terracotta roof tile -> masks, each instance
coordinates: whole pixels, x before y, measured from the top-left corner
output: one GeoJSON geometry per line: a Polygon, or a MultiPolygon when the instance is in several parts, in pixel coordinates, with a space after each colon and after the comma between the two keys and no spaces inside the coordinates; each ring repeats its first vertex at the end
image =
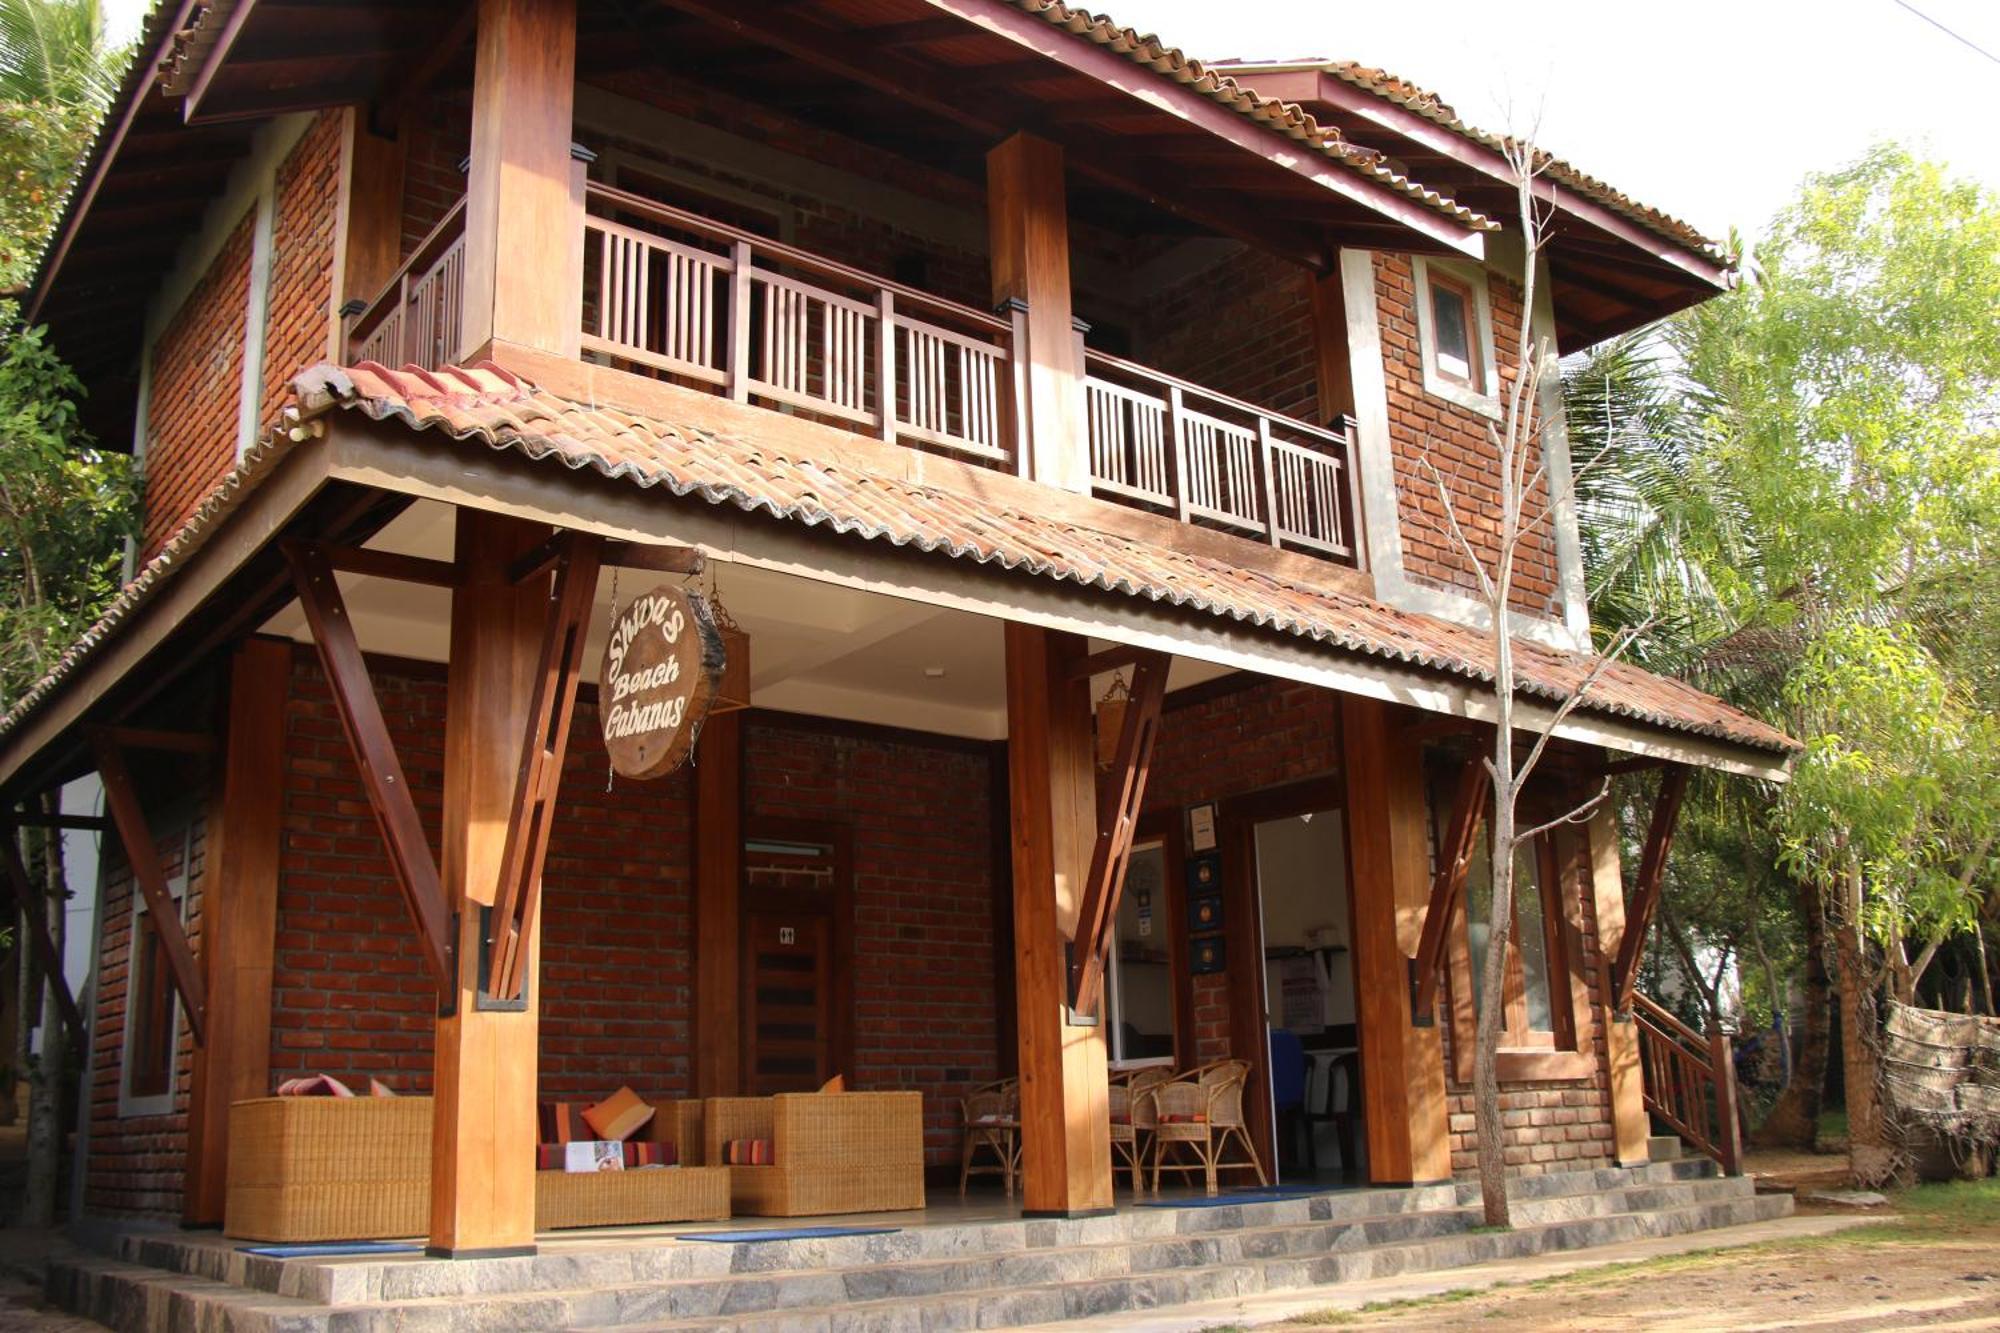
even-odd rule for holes
{"type": "MultiPolygon", "coordinates": [[[[1482,632],[1435,617],[1402,611],[1365,597],[1299,586],[1264,572],[1011,508],[997,508],[952,490],[802,458],[757,442],[688,429],[621,410],[579,404],[543,391],[493,366],[399,371],[366,362],[353,368],[318,366],[295,380],[301,417],[344,410],[632,483],[863,538],[1164,603],[1320,642],[1337,651],[1380,658],[1482,683],[1492,680],[1490,644],[1482,632]]],[[[1798,748],[1784,733],[1679,681],[1618,662],[1603,672],[1581,709],[1782,754],[1798,748]]],[[[1587,676],[1599,659],[1523,641],[1515,646],[1521,689],[1544,701],[1562,701],[1587,676]]]]}
{"type": "Polygon", "coordinates": [[[1235,111],[1246,118],[1304,144],[1377,183],[1404,194],[1473,230],[1498,231],[1502,225],[1393,169],[1379,152],[1347,141],[1336,127],[1323,124],[1297,103],[1268,98],[1210,64],[1194,59],[1152,35],[1119,25],[1112,18],[1057,0],[1010,0],[1016,7],[1084,40],[1100,45],[1151,71],[1235,111]]]}

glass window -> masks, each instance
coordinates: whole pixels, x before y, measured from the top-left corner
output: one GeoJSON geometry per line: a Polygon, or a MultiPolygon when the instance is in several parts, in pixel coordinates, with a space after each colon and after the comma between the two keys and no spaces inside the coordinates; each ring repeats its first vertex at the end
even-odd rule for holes
{"type": "Polygon", "coordinates": [[[1480,389],[1477,361],[1473,346],[1473,311],[1469,291],[1432,275],[1429,283],[1432,319],[1433,351],[1435,366],[1441,376],[1466,385],[1476,390],[1480,389]]]}
{"type": "Polygon", "coordinates": [[[173,993],[163,945],[143,910],[133,915],[132,965],[130,986],[129,1049],[127,1056],[127,1094],[133,1097],[159,1097],[171,1091],[173,1057],[173,993]]]}
{"type": "Polygon", "coordinates": [[[1119,904],[1105,994],[1110,1056],[1114,1061],[1174,1056],[1174,992],[1165,897],[1166,854],[1162,843],[1134,847],[1129,859],[1125,885],[1119,904]]]}

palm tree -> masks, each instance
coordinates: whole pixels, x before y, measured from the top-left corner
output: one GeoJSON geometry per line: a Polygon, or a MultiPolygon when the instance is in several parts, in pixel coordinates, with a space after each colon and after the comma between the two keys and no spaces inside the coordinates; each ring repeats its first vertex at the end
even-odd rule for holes
{"type": "Polygon", "coordinates": [[[110,104],[127,60],[125,50],[108,48],[101,0],[0,0],[0,100],[98,110],[110,104]]]}

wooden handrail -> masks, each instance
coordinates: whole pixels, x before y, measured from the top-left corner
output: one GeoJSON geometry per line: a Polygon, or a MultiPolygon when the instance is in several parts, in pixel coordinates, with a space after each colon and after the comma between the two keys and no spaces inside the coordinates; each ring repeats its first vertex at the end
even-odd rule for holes
{"type": "Polygon", "coordinates": [[[1145,365],[1094,349],[1086,349],[1086,369],[1094,365],[1148,381],[1161,387],[1178,389],[1184,396],[1193,396],[1254,418],[1267,419],[1325,442],[1348,445],[1352,435],[1345,429],[1337,430],[1315,425],[1225,394],[1145,365]]]}
{"type": "Polygon", "coordinates": [[[1741,1131],[1737,1112],[1732,1042],[1722,1029],[1704,1037],[1654,1001],[1636,991],[1631,995],[1633,1014],[1639,1035],[1644,1107],[1686,1141],[1718,1162],[1726,1174],[1740,1174],[1742,1158],[1741,1131]]]}
{"type": "Polygon", "coordinates": [[[462,196],[446,213],[395,271],[375,298],[349,323],[346,338],[350,348],[357,345],[392,311],[401,307],[407,279],[426,270],[454,244],[463,228],[466,201],[462,196]]]}
{"type": "Polygon", "coordinates": [[[593,182],[587,186],[587,198],[728,244],[744,243],[759,255],[877,292],[892,293],[898,306],[913,305],[939,312],[995,334],[1006,335],[1012,328],[1007,320],[787,244],[721,222],[614,187],[593,182]]]}

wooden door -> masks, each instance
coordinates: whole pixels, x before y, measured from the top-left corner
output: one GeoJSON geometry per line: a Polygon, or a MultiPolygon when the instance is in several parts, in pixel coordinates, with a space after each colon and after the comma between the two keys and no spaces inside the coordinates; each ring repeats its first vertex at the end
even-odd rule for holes
{"type": "Polygon", "coordinates": [[[746,1044],[744,1067],[747,1094],[757,1096],[816,1089],[835,1073],[831,914],[824,910],[752,910],[746,911],[742,935],[744,946],[744,1029],[746,1044]]]}

